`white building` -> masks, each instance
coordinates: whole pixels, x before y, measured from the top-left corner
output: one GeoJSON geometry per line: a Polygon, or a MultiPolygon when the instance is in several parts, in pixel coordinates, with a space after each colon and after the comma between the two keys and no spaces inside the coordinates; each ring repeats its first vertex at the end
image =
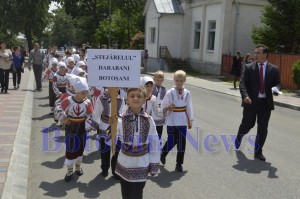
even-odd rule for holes
{"type": "Polygon", "coordinates": [[[243,55],[249,52],[252,53],[254,49],[254,45],[251,36],[252,25],[258,26],[261,24],[260,19],[261,13],[263,6],[267,4],[267,0],[147,0],[144,10],[145,20],[145,47],[149,53],[149,65],[153,66],[158,65],[159,51],[160,46],[167,46],[170,53],[173,58],[184,60],[188,61],[194,70],[204,73],[215,74],[219,76],[221,69],[222,54],[233,54],[239,51],[243,55]]]}

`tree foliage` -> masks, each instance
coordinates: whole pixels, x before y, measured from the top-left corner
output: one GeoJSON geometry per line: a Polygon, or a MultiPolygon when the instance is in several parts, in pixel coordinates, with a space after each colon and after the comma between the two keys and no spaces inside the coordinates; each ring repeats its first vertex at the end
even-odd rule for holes
{"type": "Polygon", "coordinates": [[[28,43],[29,48],[32,49],[34,39],[35,40],[39,40],[42,35],[45,28],[48,22],[48,18],[49,14],[48,11],[49,5],[51,1],[49,0],[1,0],[0,12],[3,13],[1,19],[1,26],[0,28],[2,33],[5,37],[12,38],[16,36],[20,33],[24,34],[28,43]]]}
{"type": "Polygon", "coordinates": [[[252,38],[255,44],[263,43],[269,46],[272,51],[277,52],[290,53],[294,53],[299,52],[300,42],[300,13],[298,12],[300,8],[300,0],[269,0],[269,5],[265,6],[262,14],[261,21],[263,25],[261,27],[257,27],[253,26],[252,33],[252,38]]]}

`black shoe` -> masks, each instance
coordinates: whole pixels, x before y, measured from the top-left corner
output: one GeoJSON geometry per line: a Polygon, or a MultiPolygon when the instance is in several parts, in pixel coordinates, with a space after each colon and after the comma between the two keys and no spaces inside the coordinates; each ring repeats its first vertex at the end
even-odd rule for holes
{"type": "Polygon", "coordinates": [[[266,161],[266,159],[263,154],[256,154],[255,153],[254,158],[262,161],[266,161]]]}
{"type": "Polygon", "coordinates": [[[119,175],[115,174],[113,174],[113,175],[116,180],[120,180],[120,179],[119,175]]]}
{"type": "Polygon", "coordinates": [[[76,175],[81,176],[83,175],[83,171],[81,167],[80,170],[77,170],[75,171],[76,175]]]}
{"type": "Polygon", "coordinates": [[[165,165],[166,161],[166,157],[163,155],[161,155],[160,160],[163,165],[165,165]]]}
{"type": "Polygon", "coordinates": [[[239,150],[241,144],[240,140],[239,142],[237,138],[235,141],[235,150],[239,150]]]}
{"type": "Polygon", "coordinates": [[[36,91],[41,92],[42,92],[42,89],[39,89],[36,91]]]}
{"type": "Polygon", "coordinates": [[[107,177],[108,175],[108,171],[104,170],[106,171],[103,170],[101,173],[101,174],[103,177],[107,177]]]}
{"type": "Polygon", "coordinates": [[[175,170],[179,172],[182,172],[183,170],[183,168],[181,164],[176,164],[176,166],[175,170]]]}
{"type": "Polygon", "coordinates": [[[69,175],[66,174],[65,178],[63,179],[67,182],[69,182],[72,178],[73,174],[69,175]]]}

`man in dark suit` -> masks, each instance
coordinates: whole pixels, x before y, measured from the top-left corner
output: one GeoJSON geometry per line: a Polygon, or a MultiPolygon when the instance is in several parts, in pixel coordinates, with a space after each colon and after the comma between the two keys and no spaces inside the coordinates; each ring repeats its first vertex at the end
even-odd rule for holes
{"type": "Polygon", "coordinates": [[[249,132],[251,128],[255,127],[255,122],[257,118],[257,134],[255,142],[255,153],[254,157],[259,160],[266,161],[266,159],[262,153],[262,149],[266,139],[268,131],[268,124],[271,113],[271,110],[274,110],[273,94],[277,96],[277,93],[272,93],[272,87],[279,86],[280,84],[279,72],[277,67],[267,62],[268,54],[268,47],[264,45],[260,44],[255,47],[254,57],[256,60],[255,62],[245,66],[244,71],[241,78],[240,85],[240,91],[242,99],[243,113],[243,117],[238,132],[237,137],[235,141],[235,146],[237,150],[239,149],[243,136],[249,132]]]}

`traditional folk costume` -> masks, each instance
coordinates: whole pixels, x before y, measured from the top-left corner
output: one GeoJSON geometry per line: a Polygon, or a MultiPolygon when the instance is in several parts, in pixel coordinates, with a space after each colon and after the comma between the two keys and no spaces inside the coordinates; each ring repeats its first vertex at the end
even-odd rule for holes
{"type": "Polygon", "coordinates": [[[156,131],[155,124],[151,116],[150,116],[143,110],[138,114],[133,113],[129,107],[127,110],[118,121],[117,134],[121,142],[121,151],[118,157],[118,159],[115,173],[121,177],[121,186],[122,194],[123,198],[136,198],[134,199],[142,198],[143,193],[143,189],[145,185],[147,179],[148,173],[153,175],[158,173],[159,167],[160,148],[159,139],[156,131]]]}
{"type": "MultiPolygon", "coordinates": [[[[71,123],[65,127],[65,135],[66,137],[65,141],[66,147],[66,151],[65,155],[66,157],[65,161],[65,165],[67,165],[68,171],[65,177],[66,182],[67,181],[71,180],[71,176],[73,175],[73,167],[75,162],[75,173],[80,176],[84,173],[80,167],[82,162],[83,152],[85,147],[86,137],[86,132],[93,129],[92,124],[92,116],[93,108],[91,103],[89,99],[87,99],[82,102],[77,102],[73,96],[66,97],[61,103],[61,107],[63,111],[59,116],[59,119],[62,120],[67,117],[71,123]]],[[[81,78],[75,82],[74,87],[76,93],[83,91],[88,90],[88,86],[85,78],[81,78]]]]}
{"type": "Polygon", "coordinates": [[[165,116],[163,112],[163,109],[161,105],[162,102],[164,97],[165,97],[166,93],[167,92],[165,87],[164,86],[160,86],[154,85],[154,87],[152,93],[156,98],[156,102],[157,106],[158,106],[156,110],[152,115],[153,118],[156,125],[156,129],[159,137],[161,139],[162,134],[163,130],[163,126],[165,123],[165,116]]]}
{"type": "Polygon", "coordinates": [[[55,74],[57,71],[57,69],[52,68],[52,65],[56,64],[56,65],[58,64],[58,60],[55,58],[54,58],[49,62],[51,62],[50,66],[46,71],[43,77],[43,79],[48,79],[49,83],[49,105],[51,109],[51,113],[52,112],[54,111],[54,107],[56,99],[56,96],[53,89],[53,79],[55,75],[55,74]]]}
{"type": "MultiPolygon", "coordinates": [[[[111,162],[111,166],[112,174],[117,178],[115,174],[115,169],[118,155],[120,148],[120,143],[116,145],[116,149],[115,154],[110,161],[111,147],[111,139],[110,128],[111,106],[111,98],[107,92],[104,92],[102,96],[98,98],[95,104],[93,115],[93,120],[98,123],[99,127],[98,132],[99,138],[100,136],[99,143],[99,150],[101,154],[101,163],[102,175],[106,177],[108,175],[108,171],[110,166],[110,162],[111,162]]],[[[123,112],[125,112],[126,108],[123,97],[118,96],[117,101],[117,109],[119,117],[123,112]]]]}
{"type": "Polygon", "coordinates": [[[71,74],[73,70],[75,67],[75,59],[73,57],[69,57],[65,60],[67,61],[65,62],[67,66],[67,74],[71,74]],[[73,62],[73,64],[71,67],[70,64],[68,63],[73,62]]]}
{"type": "Polygon", "coordinates": [[[104,93],[104,88],[100,87],[96,87],[92,86],[94,87],[90,87],[89,92],[90,99],[93,105],[94,108],[96,103],[96,102],[99,97],[104,93]]]}
{"type": "Polygon", "coordinates": [[[63,111],[61,107],[61,103],[63,100],[69,96],[73,96],[76,94],[72,92],[71,89],[76,82],[78,80],[79,80],[78,76],[73,75],[69,74],[67,76],[68,83],[67,86],[66,93],[65,93],[58,98],[55,102],[54,115],[54,121],[57,122],[58,122],[58,115],[63,111]]]}
{"type": "MultiPolygon", "coordinates": [[[[63,75],[59,73],[59,71],[54,75],[53,82],[53,89],[56,96],[60,96],[64,93],[66,93],[66,87],[68,82],[67,77],[66,75],[63,75]]],[[[58,65],[58,69],[62,67],[66,68],[66,66],[64,62],[59,62],[58,65]]]]}
{"type": "Polygon", "coordinates": [[[163,165],[165,161],[165,158],[170,150],[177,144],[177,156],[176,163],[177,161],[176,170],[178,171],[182,171],[182,165],[184,160],[184,156],[186,144],[186,136],[187,126],[191,125],[193,119],[192,102],[191,95],[190,91],[184,88],[180,90],[174,87],[168,90],[162,102],[162,108],[167,108],[169,104],[174,104],[175,108],[171,111],[167,111],[167,117],[166,121],[168,138],[162,150],[161,158],[163,165]]]}

